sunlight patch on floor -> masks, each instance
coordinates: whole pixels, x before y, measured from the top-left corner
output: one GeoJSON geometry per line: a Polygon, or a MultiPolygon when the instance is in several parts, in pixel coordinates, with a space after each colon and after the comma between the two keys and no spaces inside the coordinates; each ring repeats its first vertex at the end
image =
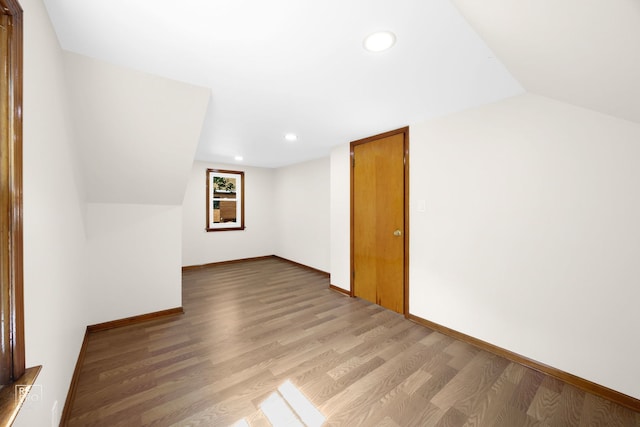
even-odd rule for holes
{"type": "Polygon", "coordinates": [[[271,424],[275,427],[293,426],[300,427],[304,427],[304,426],[294,411],[281,396],[280,394],[276,392],[271,395],[260,405],[261,409],[271,424]]]}
{"type": "MultiPolygon", "coordinates": [[[[262,412],[272,425],[274,427],[321,427],[326,419],[318,409],[287,379],[279,388],[260,404],[260,408],[262,412]]],[[[234,427],[249,427],[248,422],[244,418],[232,426],[234,427]]]]}
{"type": "Polygon", "coordinates": [[[294,410],[304,424],[308,427],[319,427],[324,423],[325,418],[317,408],[288,380],[280,386],[278,390],[283,397],[294,410]]]}

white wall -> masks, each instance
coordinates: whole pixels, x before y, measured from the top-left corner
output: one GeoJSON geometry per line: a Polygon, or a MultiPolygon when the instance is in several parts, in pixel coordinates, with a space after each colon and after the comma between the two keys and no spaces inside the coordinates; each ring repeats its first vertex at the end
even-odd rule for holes
{"type": "Polygon", "coordinates": [[[250,167],[239,165],[212,164],[201,162],[194,162],[183,204],[182,240],[182,266],[191,266],[261,256],[276,255],[324,271],[330,271],[329,249],[330,223],[329,207],[330,197],[330,163],[328,157],[277,169],[250,167]],[[245,231],[206,232],[206,168],[245,171],[245,231]]]}
{"type": "Polygon", "coordinates": [[[87,208],[87,249],[89,270],[87,283],[88,297],[87,304],[92,308],[86,324],[94,324],[167,309],[181,306],[181,240],[182,208],[178,206],[103,204],[90,203],[87,208]]]}
{"type": "MultiPolygon", "coordinates": [[[[44,426],[58,423],[86,327],[90,324],[181,306],[180,250],[181,214],[180,200],[172,200],[181,192],[171,187],[172,196],[142,197],[142,201],[150,203],[164,197],[173,197],[166,203],[177,203],[173,206],[110,204],[86,204],[86,193],[98,188],[86,180],[86,171],[81,168],[76,121],[80,119],[69,95],[68,84],[74,82],[65,65],[65,55],[60,48],[41,0],[20,0],[24,11],[24,247],[26,366],[43,365],[42,370],[35,384],[42,387],[42,400],[26,402],[18,416],[15,426],[44,426]],[[53,403],[57,401],[57,413],[52,413],[53,403]]],[[[189,145],[194,153],[198,137],[201,118],[189,119],[189,145]]],[[[196,97],[203,113],[209,94],[194,88],[191,98],[196,97]]],[[[170,175],[184,188],[186,177],[181,182],[177,177],[182,173],[178,164],[170,175]]],[[[166,152],[169,148],[165,144],[162,148],[165,157],[176,157],[166,152]]],[[[120,165],[119,174],[131,173],[120,165]]],[[[152,136],[141,144],[151,143],[152,136]]],[[[133,169],[138,170],[141,164],[135,164],[133,169]]],[[[185,144],[184,137],[177,144],[185,144]]]]}
{"type": "Polygon", "coordinates": [[[212,164],[200,162],[194,162],[183,203],[182,239],[182,266],[191,266],[254,257],[273,255],[275,247],[274,240],[276,236],[275,215],[276,217],[274,182],[274,170],[266,168],[245,167],[238,165],[212,164]],[[245,230],[212,232],[206,232],[206,168],[245,171],[245,230]]]}
{"type": "MultiPolygon", "coordinates": [[[[621,392],[639,398],[640,342],[635,339],[640,319],[637,303],[640,299],[640,225],[640,193],[636,190],[640,179],[640,125],[534,95],[524,95],[475,109],[410,126],[410,313],[432,321],[621,392]],[[426,213],[416,210],[421,200],[426,201],[426,213]]],[[[349,254],[349,186],[349,149],[347,144],[336,147],[331,154],[331,282],[348,290],[349,254]]]]}
{"type": "Polygon", "coordinates": [[[636,339],[640,322],[640,261],[640,193],[637,186],[640,181],[640,125],[533,95],[524,95],[472,110],[411,126],[411,236],[410,309],[411,313],[640,399],[640,341],[636,339]],[[426,201],[426,212],[418,212],[415,208],[420,200],[426,201]]]}
{"type": "Polygon", "coordinates": [[[330,201],[330,283],[335,286],[346,290],[350,290],[350,145],[346,143],[333,148],[330,157],[330,186],[331,190],[330,201]]]}
{"type": "Polygon", "coordinates": [[[275,196],[272,206],[275,213],[275,224],[276,230],[274,254],[282,257],[326,272],[330,269],[329,249],[330,233],[330,217],[329,213],[330,191],[330,162],[329,157],[323,158],[276,169],[274,183],[275,196]]]}
{"type": "Polygon", "coordinates": [[[58,401],[58,417],[61,412],[84,333],[89,308],[84,304],[86,279],[84,244],[83,186],[78,171],[64,75],[62,53],[41,0],[20,0],[24,13],[24,270],[26,355],[27,366],[44,365],[35,385],[42,386],[42,401],[29,401],[22,407],[14,426],[52,426],[52,405],[58,401]]]}

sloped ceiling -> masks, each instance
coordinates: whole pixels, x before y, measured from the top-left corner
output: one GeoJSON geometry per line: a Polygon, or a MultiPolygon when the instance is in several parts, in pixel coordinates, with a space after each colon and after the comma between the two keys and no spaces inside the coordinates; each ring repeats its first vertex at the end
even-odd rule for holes
{"type": "Polygon", "coordinates": [[[181,205],[210,96],[210,90],[176,81],[116,66],[80,55],[67,53],[64,58],[67,73],[71,107],[73,112],[75,136],[80,154],[88,202],[170,205],[181,205]]]}
{"type": "MultiPolygon", "coordinates": [[[[242,164],[269,167],[277,167],[327,155],[331,147],[433,117],[465,109],[522,93],[523,89],[469,25],[449,0],[336,0],[314,1],[286,0],[182,0],[178,2],[165,0],[44,0],[62,46],[66,50],[125,67],[211,89],[212,95],[196,154],[197,160],[234,163],[236,154],[244,157],[242,164]],[[397,44],[385,53],[369,53],[362,48],[364,36],[378,30],[391,30],[397,35],[397,44]],[[286,132],[295,132],[299,138],[294,144],[283,139],[286,132]]],[[[140,145],[137,149],[154,156],[153,145],[140,145]]]]}
{"type": "Polygon", "coordinates": [[[482,0],[453,0],[460,11],[527,91],[640,123],[640,0],[482,0]]]}

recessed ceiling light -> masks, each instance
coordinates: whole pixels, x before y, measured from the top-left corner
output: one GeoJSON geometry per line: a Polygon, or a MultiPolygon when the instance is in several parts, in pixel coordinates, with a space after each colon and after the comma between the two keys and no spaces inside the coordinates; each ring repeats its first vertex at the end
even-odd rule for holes
{"type": "Polygon", "coordinates": [[[233,158],[237,161],[241,161],[243,160],[243,156],[238,155],[233,158]]]}
{"type": "Polygon", "coordinates": [[[376,32],[366,37],[364,41],[364,45],[365,49],[371,52],[379,52],[384,51],[392,47],[395,43],[396,39],[395,35],[391,32],[387,31],[379,31],[381,32],[376,32]]]}
{"type": "Polygon", "coordinates": [[[292,133],[286,133],[284,137],[287,141],[291,141],[292,142],[297,140],[298,138],[296,134],[292,133]]]}

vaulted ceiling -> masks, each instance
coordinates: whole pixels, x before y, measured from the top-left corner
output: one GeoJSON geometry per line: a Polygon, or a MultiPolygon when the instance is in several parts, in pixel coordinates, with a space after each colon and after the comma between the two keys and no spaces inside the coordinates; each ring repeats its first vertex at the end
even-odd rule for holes
{"type": "Polygon", "coordinates": [[[640,49],[635,48],[640,37],[640,3],[635,0],[588,1],[574,0],[489,0],[480,2],[471,0],[352,0],[348,1],[252,0],[114,0],[107,2],[92,0],[44,0],[63,49],[124,67],[211,89],[211,93],[195,156],[204,161],[235,163],[234,156],[243,156],[242,164],[276,167],[326,155],[332,146],[528,91],[640,122],[640,88],[636,76],[640,75],[640,49]],[[377,30],[393,30],[398,40],[390,51],[375,54],[362,49],[365,36],[377,30]],[[286,132],[296,132],[299,140],[293,143],[283,139],[286,132]]]}
{"type": "Polygon", "coordinates": [[[462,13],[519,82],[530,92],[640,123],[640,0],[521,0],[517,1],[501,0],[453,0],[462,13]]]}
{"type": "Polygon", "coordinates": [[[86,198],[87,202],[110,203],[181,205],[210,96],[208,89],[120,67],[84,56],[68,52],[64,55],[66,75],[69,82],[69,97],[86,198]]]}

